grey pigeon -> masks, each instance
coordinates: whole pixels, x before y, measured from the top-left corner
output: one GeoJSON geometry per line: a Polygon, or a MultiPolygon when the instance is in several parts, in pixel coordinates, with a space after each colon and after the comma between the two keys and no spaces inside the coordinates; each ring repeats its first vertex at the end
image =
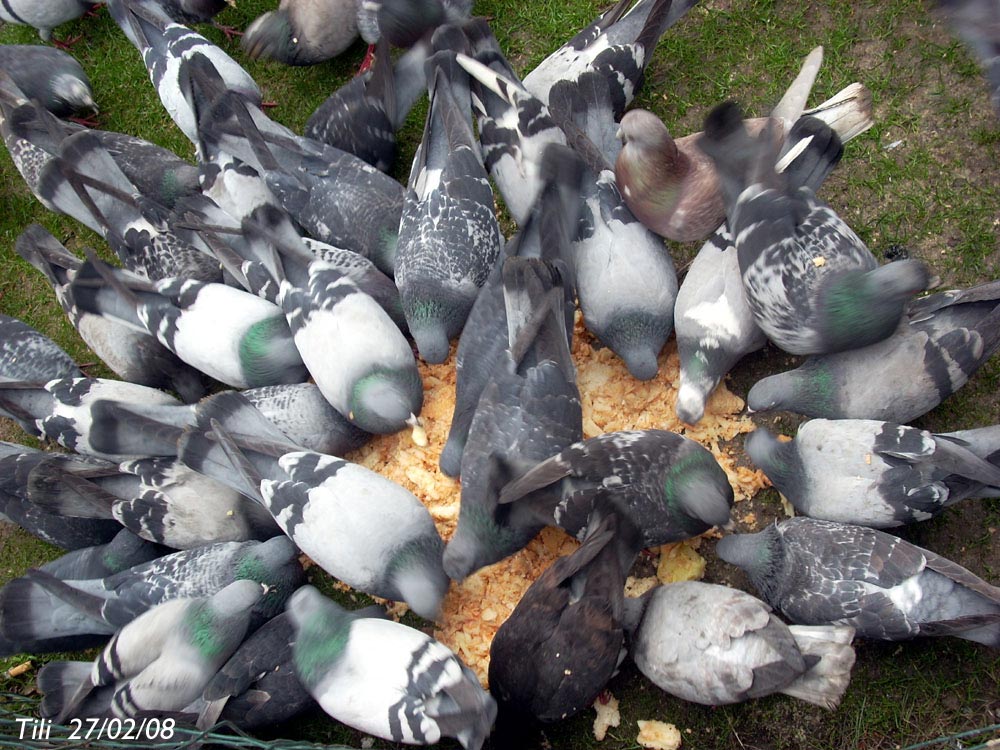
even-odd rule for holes
{"type": "MultiPolygon", "coordinates": [[[[774,124],[767,125],[756,140],[747,133],[738,105],[727,103],[715,108],[706,119],[705,130],[697,145],[717,164],[726,200],[727,221],[734,236],[747,299],[758,325],[775,344],[793,354],[831,353],[875,343],[893,334],[909,298],[929,285],[930,277],[922,262],[907,259],[879,267],[873,255],[847,224],[806,185],[793,190],[787,178],[775,171],[774,124]]],[[[831,161],[840,157],[840,138],[831,132],[829,151],[831,161]]]]}
{"type": "Polygon", "coordinates": [[[717,553],[723,560],[742,568],[766,602],[797,624],[842,624],[854,627],[858,636],[875,639],[901,640],[919,636],[950,635],[1000,648],[1000,590],[952,561],[882,531],[851,525],[799,517],[775,524],[758,533],[725,536],[717,545],[717,553]]]}
{"type": "Polygon", "coordinates": [[[199,145],[198,115],[185,93],[186,82],[182,74],[183,61],[196,56],[206,61],[222,79],[228,89],[256,104],[261,103],[261,92],[255,81],[241,66],[220,48],[186,26],[175,23],[162,7],[151,0],[111,0],[107,6],[115,21],[142,56],[152,83],[167,113],[194,145],[199,145]]]}
{"type": "MultiPolygon", "coordinates": [[[[25,323],[15,318],[0,314],[0,383],[11,381],[25,381],[44,382],[65,377],[83,377],[82,373],[69,355],[50,339],[25,323]]],[[[11,416],[4,413],[0,405],[0,415],[11,416]]]]}
{"type": "Polygon", "coordinates": [[[991,101],[998,116],[1000,116],[1000,8],[994,0],[939,0],[934,4],[942,12],[955,32],[966,44],[975,55],[984,69],[991,95],[991,101]]]}
{"type": "Polygon", "coordinates": [[[306,372],[281,308],[256,296],[223,284],[171,278],[153,284],[126,272],[111,268],[92,256],[70,284],[80,309],[90,313],[105,315],[152,335],[187,364],[220,381],[237,388],[304,382],[306,372]]]}
{"type": "Polygon", "coordinates": [[[329,715],[350,726],[383,739],[411,744],[432,744],[447,736],[456,738],[465,750],[480,750],[496,717],[496,702],[482,689],[475,675],[448,648],[422,632],[391,620],[357,616],[324,597],[312,586],[304,586],[289,601],[287,608],[295,628],[294,665],[300,680],[329,715]],[[371,668],[375,658],[380,668],[371,668]]]}
{"type": "Polygon", "coordinates": [[[33,194],[50,210],[57,210],[39,195],[38,186],[41,173],[47,163],[58,153],[59,147],[65,135],[65,125],[38,103],[30,102],[6,72],[0,71],[0,135],[15,167],[33,194]]]}
{"type": "Polygon", "coordinates": [[[590,707],[616,671],[625,654],[624,639],[625,608],[624,585],[634,554],[636,529],[627,530],[628,522],[611,512],[602,517],[596,513],[579,549],[557,560],[533,582],[494,637],[490,649],[489,685],[502,711],[545,722],[560,721],[590,707]]]}
{"type": "Polygon", "coordinates": [[[398,115],[393,65],[387,42],[381,42],[376,50],[374,63],[368,71],[357,75],[326,98],[307,120],[304,131],[305,136],[354,154],[381,171],[388,172],[394,164],[397,150],[395,131],[401,123],[398,115]]]}
{"type": "Polygon", "coordinates": [[[114,685],[115,689],[111,702],[111,712],[116,718],[125,719],[147,711],[179,711],[199,696],[207,683],[240,645],[251,624],[251,609],[264,594],[260,584],[247,580],[239,580],[208,597],[174,599],[153,607],[119,630],[94,661],[89,679],[62,706],[48,705],[47,709],[59,724],[74,716],[78,703],[93,688],[114,685]]]}
{"type": "Polygon", "coordinates": [[[200,415],[198,427],[187,432],[179,443],[182,460],[197,471],[205,473],[257,499],[272,515],[291,540],[330,574],[360,591],[392,600],[406,601],[418,615],[435,620],[449,581],[440,564],[444,546],[427,510],[414,495],[395,483],[359,465],[337,457],[301,450],[235,393],[226,398],[217,397],[211,408],[200,415]]]}
{"type": "MultiPolygon", "coordinates": [[[[764,346],[767,339],[756,323],[745,296],[735,241],[725,221],[704,244],[690,266],[678,293],[675,311],[675,322],[681,377],[677,400],[677,416],[689,424],[695,424],[702,418],[708,397],[721,380],[743,356],[764,346]]],[[[793,123],[786,140],[786,154],[781,161],[791,186],[805,185],[816,191],[834,164],[826,155],[824,129],[818,121],[828,123],[844,142],[869,128],[873,123],[871,115],[871,94],[859,84],[852,84],[793,123]]]]}
{"type": "Polygon", "coordinates": [[[73,115],[91,114],[97,111],[90,82],[83,68],[71,55],[60,49],[38,45],[16,45],[2,44],[0,48],[0,70],[5,71],[25,94],[27,98],[36,100],[58,117],[67,117],[73,115]]]}
{"type": "Polygon", "coordinates": [[[472,105],[477,117],[480,141],[484,161],[509,212],[520,227],[526,221],[541,189],[540,156],[548,143],[566,144],[566,136],[550,115],[544,104],[525,90],[503,54],[485,19],[476,19],[464,28],[470,39],[473,53],[471,57],[461,54],[456,58],[475,80],[472,91],[472,105]]]}
{"type": "Polygon", "coordinates": [[[205,388],[201,374],[182,362],[153,336],[147,332],[140,332],[107,317],[84,312],[78,307],[70,285],[84,262],[71,253],[53,236],[39,224],[30,224],[16,240],[15,251],[44,275],[52,286],[58,302],[83,340],[102,361],[123,380],[155,388],[175,391],[185,402],[195,401],[204,394],[205,388]]]}
{"type": "MultiPolygon", "coordinates": [[[[493,205],[493,195],[471,122],[468,76],[456,63],[453,51],[443,50],[431,57],[427,64],[430,98],[430,105],[422,140],[412,163],[400,226],[395,267],[395,275],[411,335],[416,342],[421,358],[430,363],[441,363],[448,357],[450,340],[459,334],[479,291],[496,260],[503,240],[493,205]]],[[[451,28],[453,34],[465,41],[458,28],[451,28]]],[[[448,39],[437,34],[434,43],[448,39]]]]}
{"type": "Polygon", "coordinates": [[[71,551],[38,567],[43,571],[63,580],[103,578],[134,566],[148,562],[171,552],[168,548],[141,538],[126,529],[122,529],[107,543],[71,551]]]}
{"type": "Polygon", "coordinates": [[[358,0],[281,0],[276,10],[265,12],[248,26],[241,41],[241,47],[251,59],[271,59],[291,66],[314,65],[340,55],[357,39],[358,0]]]}
{"type": "Polygon", "coordinates": [[[158,455],[176,455],[176,442],[182,428],[194,419],[193,410],[168,394],[148,387],[116,380],[66,377],[43,383],[17,382],[0,382],[0,404],[21,417],[35,420],[33,434],[53,440],[71,450],[95,456],[119,460],[158,455]]]}
{"type": "Polygon", "coordinates": [[[228,721],[244,730],[261,729],[281,723],[315,706],[315,701],[297,677],[292,658],[294,628],[289,614],[283,611],[263,625],[247,638],[205,686],[201,697],[204,705],[199,713],[198,726],[205,730],[221,721],[228,721]]]}
{"type": "Polygon", "coordinates": [[[615,120],[620,119],[626,108],[632,101],[642,81],[645,69],[662,34],[688,11],[698,0],[637,0],[621,0],[544,60],[524,78],[525,88],[545,103],[549,103],[549,91],[560,81],[575,81],[588,72],[598,72],[606,79],[613,98],[615,120]]]}
{"type": "MultiPolygon", "coordinates": [[[[50,454],[15,443],[0,442],[0,520],[15,524],[43,541],[66,550],[76,550],[106,543],[112,540],[122,528],[116,521],[72,518],[48,512],[27,499],[27,478],[31,468],[50,454]]],[[[0,633],[0,649],[4,648],[3,637],[0,633]]],[[[14,648],[11,653],[22,652],[21,648],[14,648]]]]}
{"type": "Polygon", "coordinates": [[[688,701],[713,706],[735,703],[776,693],[783,693],[829,709],[835,709],[847,688],[855,658],[852,642],[855,629],[844,625],[785,625],[764,602],[738,589],[695,581],[685,581],[658,587],[648,594],[644,616],[630,643],[631,656],[641,672],[664,691],[688,701]]]}
{"type": "Polygon", "coordinates": [[[226,541],[266,540],[281,533],[269,514],[256,503],[227,486],[194,471],[173,458],[148,458],[101,466],[80,462],[71,457],[54,455],[47,461],[42,461],[29,474],[28,499],[43,509],[69,516],[88,518],[112,518],[141,537],[176,549],[186,549],[226,541]]]}
{"type": "Polygon", "coordinates": [[[307,286],[294,287],[287,280],[282,282],[278,300],[286,316],[297,350],[324,397],[354,424],[365,431],[382,434],[395,432],[407,426],[419,428],[419,414],[423,404],[422,380],[408,342],[389,316],[373,298],[361,291],[351,279],[331,264],[318,260],[309,265],[307,286]]]}
{"type": "Polygon", "coordinates": [[[752,387],[747,396],[747,405],[752,410],[785,409],[813,417],[875,419],[905,424],[928,412],[961,387],[1000,346],[1000,280],[965,289],[939,292],[911,302],[901,323],[893,335],[884,341],[855,350],[809,358],[797,369],[763,378],[752,387]]]}
{"type": "Polygon", "coordinates": [[[1000,469],[943,435],[934,435],[927,431],[892,423],[869,420],[834,420],[814,419],[801,424],[793,441],[782,442],[760,427],[746,439],[745,450],[756,465],[763,469],[768,478],[799,512],[812,518],[879,528],[898,526],[932,517],[957,502],[970,497],[1000,497],[1000,469]]]}
{"type": "Polygon", "coordinates": [[[522,512],[524,505],[498,505],[498,490],[521,471],[582,439],[582,416],[575,369],[568,344],[564,310],[565,289],[559,272],[543,259],[515,257],[506,258],[503,269],[504,296],[508,326],[508,348],[482,392],[473,418],[462,458],[462,485],[458,524],[444,551],[444,568],[451,578],[459,580],[522,549],[545,526],[543,521],[522,512]]]}
{"type": "Polygon", "coordinates": [[[32,27],[37,30],[40,38],[47,42],[51,40],[52,30],[62,24],[79,18],[94,7],[94,3],[84,0],[45,0],[41,3],[30,0],[9,0],[0,6],[0,21],[32,27]]]}
{"type": "Polygon", "coordinates": [[[380,38],[384,38],[396,47],[411,48],[438,26],[445,23],[457,23],[468,17],[474,4],[469,0],[374,0],[362,0],[359,4],[359,26],[363,25],[367,27],[363,34],[368,42],[373,44],[371,37],[376,34],[380,38]],[[376,28],[372,28],[371,21],[363,17],[367,14],[374,14],[376,28]]]}
{"type": "MultiPolygon", "coordinates": [[[[518,233],[508,242],[475,301],[459,340],[456,356],[456,389],[455,406],[447,440],[439,458],[442,471],[449,476],[458,476],[470,427],[482,392],[502,362],[509,340],[502,274],[504,258],[514,256],[542,258],[551,262],[564,261],[563,269],[568,269],[566,238],[578,219],[582,205],[579,199],[583,177],[583,162],[565,146],[548,146],[544,154],[540,174],[542,188],[528,218],[518,233]]],[[[571,293],[565,294],[567,342],[572,331],[574,308],[571,293]]],[[[572,279],[563,277],[564,289],[572,287],[572,279]]]]}
{"type": "Polygon", "coordinates": [[[255,625],[264,622],[282,609],[288,596],[305,581],[296,547],[285,537],[280,535],[266,542],[223,542],[174,553],[132,567],[101,579],[62,580],[40,570],[29,570],[26,575],[8,582],[0,591],[0,637],[20,644],[29,652],[77,650],[100,642],[150,608],[172,599],[210,595],[235,581],[246,579],[267,589],[255,607],[255,625]]]}
{"type": "Polygon", "coordinates": [[[696,536],[713,527],[727,524],[734,495],[726,475],[709,451],[697,443],[678,434],[661,430],[636,430],[607,433],[579,442],[535,466],[503,487],[500,492],[500,503],[528,503],[569,533],[580,536],[597,502],[610,502],[619,514],[640,530],[640,547],[634,551],[696,536]]]}

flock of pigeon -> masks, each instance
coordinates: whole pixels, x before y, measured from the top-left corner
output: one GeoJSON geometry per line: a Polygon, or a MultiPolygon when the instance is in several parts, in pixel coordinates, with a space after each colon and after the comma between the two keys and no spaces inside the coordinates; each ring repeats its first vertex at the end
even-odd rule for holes
{"type": "MultiPolygon", "coordinates": [[[[931,517],[965,497],[1000,497],[1000,426],[937,435],[905,425],[956,391],[1000,346],[1000,281],[916,298],[933,280],[919,260],[882,264],[816,191],[841,156],[843,143],[871,126],[870,96],[856,83],[812,110],[804,106],[823,55],[815,49],[770,117],[747,121],[733,102],[715,107],[700,134],[673,140],[657,116],[629,107],[660,36],[687,12],[693,0],[622,0],[519,80],[484,19],[471,17],[470,3],[447,0],[333,0],[319,19],[289,0],[248,28],[243,47],[251,54],[306,65],[340,53],[360,30],[373,47],[371,66],[321,104],[300,136],[265,115],[258,86],[233,58],[182,23],[206,21],[224,5],[170,0],[108,0],[108,10],[143,60],[164,107],[195,148],[197,167],[153,143],[60,119],[95,107],[86,74],[67,54],[46,47],[0,48],[0,135],[29,189],[47,208],[75,218],[104,237],[124,267],[74,255],[38,224],[26,228],[15,249],[45,276],[80,336],[121,380],[89,378],[56,345],[15,318],[0,318],[0,413],[72,454],[0,444],[0,513],[68,553],[0,589],[0,655],[104,647],[93,662],[49,662],[38,674],[43,716],[55,718],[171,716],[203,728],[225,719],[247,730],[276,724],[317,703],[336,720],[388,740],[426,745],[453,736],[468,750],[483,746],[499,710],[553,722],[589,707],[628,654],[655,685],[687,700],[715,706],[780,692],[832,709],[850,682],[854,636],[885,639],[948,634],[1000,648],[1000,590],[955,563],[880,530],[931,517]],[[744,569],[764,601],[732,588],[697,582],[660,586],[637,600],[624,597],[624,582],[640,551],[728,525],[734,492],[712,453],[686,437],[659,429],[582,437],[581,406],[570,347],[577,304],[589,330],[641,380],[655,376],[659,351],[675,331],[682,365],[677,415],[696,424],[713,389],[740,358],[770,342],[807,360],[797,370],[762,379],[748,393],[751,409],[787,409],[811,417],[787,443],[760,429],[746,440],[747,455],[803,515],[750,534],[727,534],[716,545],[720,558],[744,569]],[[347,611],[305,583],[300,554],[357,591],[407,603],[421,618],[436,619],[449,584],[518,551],[549,524],[579,537],[580,548],[542,572],[491,644],[490,693],[442,643],[373,609],[347,611]],[[423,390],[417,360],[442,363],[457,337],[457,402],[440,469],[463,480],[458,526],[446,545],[421,502],[406,489],[342,457],[376,435],[409,428],[420,442],[423,390]],[[396,156],[395,132],[425,90],[431,102],[407,185],[386,175],[396,156]],[[705,242],[680,287],[662,238],[705,242]],[[519,230],[506,241],[497,220],[490,177],[519,230]]],[[[0,19],[36,26],[43,37],[87,6],[75,0],[8,0],[0,19]]]]}

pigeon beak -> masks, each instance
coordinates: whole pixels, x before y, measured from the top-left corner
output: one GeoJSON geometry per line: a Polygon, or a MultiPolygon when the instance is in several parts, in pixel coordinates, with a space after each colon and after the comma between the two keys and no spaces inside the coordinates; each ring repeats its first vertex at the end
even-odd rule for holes
{"type": "Polygon", "coordinates": [[[622,129],[620,127],[616,130],[615,137],[618,139],[624,142],[624,137],[622,129]]]}

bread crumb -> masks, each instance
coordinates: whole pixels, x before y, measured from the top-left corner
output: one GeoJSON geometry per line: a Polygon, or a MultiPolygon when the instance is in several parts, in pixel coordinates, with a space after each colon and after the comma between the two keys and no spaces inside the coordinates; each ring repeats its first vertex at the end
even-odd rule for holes
{"type": "Polygon", "coordinates": [[[681,733],[674,725],[655,720],[638,720],[639,731],[636,741],[641,747],[653,750],[676,750],[681,747],[682,741],[681,733]]]}
{"type": "Polygon", "coordinates": [[[625,595],[634,598],[639,597],[659,585],[659,580],[654,576],[639,578],[630,576],[626,578],[625,591],[625,595]]]}
{"type": "Polygon", "coordinates": [[[693,547],[692,540],[686,540],[681,542],[660,546],[660,557],[657,569],[657,579],[664,584],[684,581],[699,580],[703,577],[706,566],[706,561],[693,547]]]}
{"type": "Polygon", "coordinates": [[[620,726],[620,719],[619,702],[609,691],[605,690],[598,697],[593,704],[596,714],[593,726],[593,733],[596,741],[604,741],[609,728],[620,726]]]}
{"type": "Polygon", "coordinates": [[[823,267],[826,263],[826,259],[821,256],[813,258],[813,264],[817,267],[823,267]]]}

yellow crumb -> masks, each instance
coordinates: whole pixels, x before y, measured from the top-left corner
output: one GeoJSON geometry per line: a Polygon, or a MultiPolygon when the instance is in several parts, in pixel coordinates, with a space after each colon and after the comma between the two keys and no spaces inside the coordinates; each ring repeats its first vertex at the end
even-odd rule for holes
{"type": "Polygon", "coordinates": [[[824,257],[820,256],[813,258],[813,264],[817,267],[821,267],[825,265],[826,261],[824,257]]]}
{"type": "Polygon", "coordinates": [[[654,720],[647,721],[638,719],[639,732],[636,741],[641,747],[653,750],[676,750],[681,747],[682,739],[680,731],[672,724],[654,720]]]}
{"type": "Polygon", "coordinates": [[[608,729],[612,727],[618,727],[620,723],[619,701],[608,691],[604,691],[593,704],[596,714],[593,726],[593,733],[596,741],[603,741],[607,734],[608,729]]]}
{"type": "Polygon", "coordinates": [[[660,546],[660,557],[657,569],[657,579],[664,584],[693,580],[699,580],[703,577],[706,566],[706,561],[694,548],[691,542],[695,540],[687,540],[681,542],[660,546]]]}

